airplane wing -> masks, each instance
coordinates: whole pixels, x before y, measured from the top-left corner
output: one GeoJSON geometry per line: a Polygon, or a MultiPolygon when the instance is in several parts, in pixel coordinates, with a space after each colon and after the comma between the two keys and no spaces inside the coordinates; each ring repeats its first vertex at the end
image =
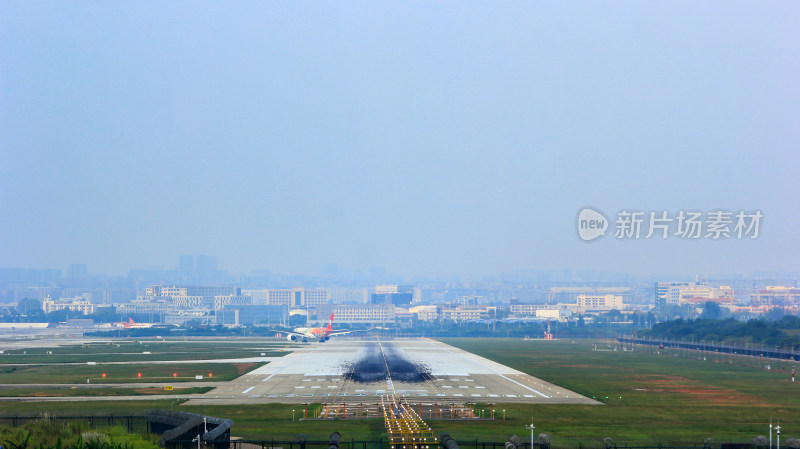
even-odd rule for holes
{"type": "Polygon", "coordinates": [[[352,333],[367,332],[372,329],[362,329],[360,330],[343,330],[331,333],[329,336],[343,335],[345,334],[352,333]]]}
{"type": "Polygon", "coordinates": [[[288,335],[293,335],[301,337],[310,337],[306,334],[300,333],[288,330],[274,329],[267,329],[271,332],[276,332],[282,333],[288,335]]]}

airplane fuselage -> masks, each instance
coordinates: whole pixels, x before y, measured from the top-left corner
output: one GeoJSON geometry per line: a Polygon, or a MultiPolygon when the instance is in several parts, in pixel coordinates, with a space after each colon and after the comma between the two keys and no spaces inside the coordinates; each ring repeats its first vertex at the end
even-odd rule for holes
{"type": "Polygon", "coordinates": [[[329,336],[330,332],[327,328],[321,327],[314,327],[312,328],[294,328],[293,332],[300,334],[308,338],[319,339],[323,339],[329,336]]]}

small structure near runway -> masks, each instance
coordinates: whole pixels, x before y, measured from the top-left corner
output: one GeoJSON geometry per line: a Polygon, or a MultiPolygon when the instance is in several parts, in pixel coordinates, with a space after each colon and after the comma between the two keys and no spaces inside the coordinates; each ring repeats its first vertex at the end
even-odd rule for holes
{"type": "Polygon", "coordinates": [[[158,442],[160,447],[174,449],[191,449],[203,445],[217,449],[228,449],[230,445],[230,430],[233,424],[232,420],[201,415],[193,413],[162,410],[157,409],[149,411],[147,418],[152,432],[163,435],[158,442]]]}

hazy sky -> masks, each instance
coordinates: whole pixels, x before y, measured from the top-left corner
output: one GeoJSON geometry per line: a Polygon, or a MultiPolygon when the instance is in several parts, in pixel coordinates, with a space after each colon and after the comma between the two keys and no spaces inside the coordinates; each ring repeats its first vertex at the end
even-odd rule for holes
{"type": "Polygon", "coordinates": [[[283,273],[316,273],[322,263],[338,263],[344,270],[383,266],[393,273],[478,275],[525,268],[595,269],[636,273],[748,273],[755,270],[800,271],[800,27],[800,2],[737,1],[493,2],[440,1],[404,2],[87,2],[1,1],[0,6],[0,266],[65,268],[69,263],[88,263],[90,272],[124,273],[129,267],[175,267],[179,254],[217,254],[221,267],[237,272],[263,268],[283,273]],[[758,240],[618,240],[612,234],[587,244],[577,237],[576,215],[583,206],[594,206],[613,219],[618,210],[761,210],[764,216],[758,240]]]}

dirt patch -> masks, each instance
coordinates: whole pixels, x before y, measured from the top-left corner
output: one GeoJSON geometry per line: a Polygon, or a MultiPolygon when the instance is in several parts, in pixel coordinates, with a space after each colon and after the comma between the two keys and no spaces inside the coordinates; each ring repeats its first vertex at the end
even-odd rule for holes
{"type": "Polygon", "coordinates": [[[765,407],[775,405],[762,401],[759,397],[740,393],[734,390],[702,384],[683,377],[673,376],[650,375],[648,376],[638,376],[634,379],[640,384],[635,386],[634,390],[647,390],[657,392],[664,392],[681,394],[689,397],[689,401],[694,403],[718,406],[740,405],[744,404],[765,407]]]}
{"type": "Polygon", "coordinates": [[[234,365],[239,375],[243,374],[248,371],[249,371],[260,364],[257,363],[236,363],[234,365]]]}

